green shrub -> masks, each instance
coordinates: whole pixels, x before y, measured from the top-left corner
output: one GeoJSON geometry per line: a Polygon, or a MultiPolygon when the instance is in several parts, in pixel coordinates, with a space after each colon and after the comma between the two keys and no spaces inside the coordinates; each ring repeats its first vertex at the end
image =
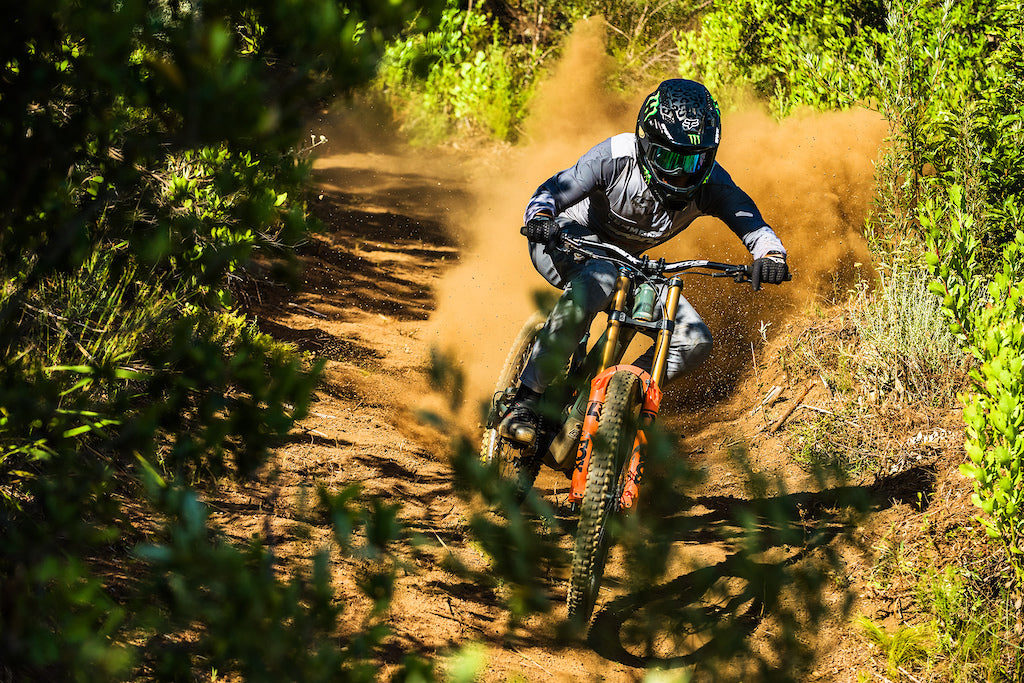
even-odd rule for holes
{"type": "Polygon", "coordinates": [[[676,41],[680,55],[679,72],[684,76],[702,80],[714,91],[737,84],[749,84],[763,97],[770,99],[775,110],[785,114],[801,104],[818,108],[842,108],[873,95],[869,73],[870,66],[884,43],[885,26],[881,3],[876,0],[830,0],[824,3],[807,0],[789,0],[780,3],[767,0],[731,0],[717,5],[701,17],[698,30],[677,33],[676,41]]]}
{"type": "MultiPolygon", "coordinates": [[[[306,409],[318,370],[231,311],[229,281],[255,252],[281,257],[309,228],[301,198],[309,166],[296,155],[306,112],[318,100],[370,79],[383,42],[417,8],[409,1],[357,8],[322,0],[260,1],[231,6],[128,0],[108,6],[56,0],[13,6],[0,31],[0,155],[0,352],[0,617],[0,678],[16,680],[178,680],[195,678],[207,664],[224,675],[256,680],[371,679],[375,670],[364,661],[383,633],[373,621],[345,647],[338,645],[338,611],[322,557],[287,579],[278,578],[258,538],[245,550],[226,543],[210,522],[196,492],[216,475],[251,476],[306,409]]],[[[377,507],[365,512],[348,510],[349,499],[326,498],[323,513],[339,524],[339,539],[355,526],[382,531],[373,551],[381,558],[394,535],[393,512],[377,507]]]]}
{"type": "Polygon", "coordinates": [[[1002,542],[1007,549],[1019,581],[1024,581],[1024,517],[1020,514],[1024,493],[1024,354],[1024,232],[1018,232],[1014,241],[1004,247],[999,271],[990,276],[985,274],[978,259],[978,239],[972,235],[970,217],[964,214],[960,192],[955,186],[948,197],[952,211],[942,211],[931,203],[922,214],[922,222],[931,232],[928,261],[937,277],[931,288],[940,296],[950,329],[961,338],[979,364],[971,373],[973,392],[962,397],[967,434],[966,449],[970,461],[962,467],[963,472],[975,480],[974,503],[986,513],[981,520],[989,536],[1002,542]]]}
{"type": "Polygon", "coordinates": [[[514,138],[530,94],[530,81],[525,72],[528,63],[520,52],[502,40],[498,24],[480,10],[462,10],[454,0],[450,0],[436,29],[425,34],[415,32],[388,45],[380,69],[379,86],[402,117],[404,127],[413,139],[423,142],[435,142],[447,136],[469,133],[485,134],[503,140],[514,138]]]}
{"type": "Polygon", "coordinates": [[[907,254],[888,254],[887,263],[876,263],[877,283],[870,291],[865,287],[858,290],[860,299],[854,324],[861,342],[858,361],[859,371],[872,379],[868,384],[885,393],[893,393],[907,400],[921,400],[934,405],[947,405],[954,397],[966,376],[969,358],[962,349],[958,339],[949,329],[939,301],[930,290],[931,274],[920,259],[907,254]]]}
{"type": "Polygon", "coordinates": [[[881,59],[872,69],[876,102],[890,123],[891,137],[876,176],[879,186],[875,220],[879,236],[898,242],[910,233],[923,242],[927,234],[919,230],[917,216],[920,205],[933,195],[943,196],[946,185],[960,185],[965,210],[973,217],[975,230],[984,243],[992,240],[985,235],[1005,232],[992,218],[992,208],[1004,201],[992,193],[989,150],[993,139],[1021,139],[1008,126],[984,112],[990,107],[1005,109],[1004,93],[1013,81],[1011,64],[1000,57],[1008,38],[1008,8],[999,3],[982,0],[970,3],[894,2],[888,16],[889,31],[881,59]]]}
{"type": "Polygon", "coordinates": [[[704,7],[704,3],[692,0],[681,0],[674,2],[653,3],[648,0],[577,0],[560,4],[570,25],[580,19],[601,16],[608,27],[608,50],[615,66],[610,80],[615,86],[620,87],[631,94],[637,83],[651,83],[662,77],[668,78],[676,75],[679,57],[675,36],[681,29],[694,26],[704,7]]]}

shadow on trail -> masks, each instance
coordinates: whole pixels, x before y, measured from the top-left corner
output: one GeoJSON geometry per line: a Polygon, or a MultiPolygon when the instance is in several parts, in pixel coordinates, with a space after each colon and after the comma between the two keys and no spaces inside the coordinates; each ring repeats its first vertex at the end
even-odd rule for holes
{"type": "Polygon", "coordinates": [[[287,326],[271,320],[260,320],[259,325],[261,331],[279,340],[293,344],[301,351],[308,352],[317,357],[337,361],[352,361],[364,365],[377,366],[379,360],[385,357],[384,353],[370,346],[334,335],[325,330],[317,328],[300,329],[287,326]]]}
{"type": "Polygon", "coordinates": [[[714,546],[724,558],[716,561],[691,557],[686,561],[692,570],[658,585],[636,588],[612,600],[596,615],[586,643],[603,658],[629,666],[666,668],[693,667],[698,680],[707,677],[730,680],[800,680],[802,670],[810,664],[811,651],[798,635],[816,627],[824,619],[846,612],[852,598],[842,584],[838,552],[843,547],[855,547],[848,535],[860,517],[907,501],[923,508],[934,484],[934,473],[924,468],[915,468],[866,486],[839,486],[817,493],[797,493],[747,499],[724,496],[704,496],[682,499],[667,526],[676,530],[674,541],[686,543],[689,556],[714,546]],[[772,625],[756,634],[764,647],[753,644],[755,633],[766,620],[772,625]],[[686,512],[699,507],[707,511],[691,515],[686,512]]]}
{"type": "Polygon", "coordinates": [[[789,493],[769,498],[749,499],[718,495],[680,498],[675,514],[685,515],[692,527],[675,539],[690,542],[711,542],[733,535],[742,528],[736,522],[738,516],[769,508],[773,511],[773,517],[757,516],[751,518],[760,530],[772,530],[783,520],[794,523],[807,534],[823,530],[822,526],[836,523],[845,508],[861,514],[875,513],[898,504],[912,505],[920,510],[927,509],[929,497],[935,482],[935,474],[929,467],[915,467],[898,474],[882,478],[870,485],[836,487],[819,492],[789,493]],[[687,511],[698,506],[708,509],[707,513],[687,514],[687,511]]]}
{"type": "Polygon", "coordinates": [[[433,290],[423,283],[423,265],[455,261],[453,248],[441,243],[437,237],[442,229],[440,223],[414,219],[400,214],[344,211],[330,219],[332,223],[343,227],[315,237],[297,251],[302,262],[305,298],[326,318],[336,320],[351,319],[353,309],[367,313],[387,315],[402,320],[426,320],[435,307],[433,290]]]}
{"type": "MultiPolygon", "coordinates": [[[[352,322],[369,313],[403,321],[426,321],[436,306],[429,273],[445,263],[455,264],[459,247],[445,223],[448,207],[462,205],[470,200],[467,191],[454,182],[442,182],[426,173],[401,175],[358,168],[327,167],[313,173],[322,190],[310,204],[311,213],[326,227],[295,250],[299,268],[298,278],[281,277],[269,264],[256,269],[235,288],[260,321],[274,317],[281,319],[281,309],[313,318],[305,323],[319,327],[321,322],[352,322]],[[356,192],[340,189],[356,186],[356,192]]],[[[302,342],[303,329],[287,333],[280,324],[268,332],[280,338],[299,337],[302,342]]],[[[330,340],[309,340],[314,347],[326,344],[328,354],[344,355],[351,349],[331,347],[330,340]]]]}
{"type": "Polygon", "coordinates": [[[440,179],[408,172],[399,174],[380,171],[370,171],[362,167],[329,166],[314,172],[322,191],[321,200],[314,205],[317,216],[333,228],[354,225],[344,219],[346,213],[359,214],[382,214],[407,217],[414,227],[410,230],[410,223],[400,220],[390,224],[380,236],[370,239],[420,239],[436,246],[456,246],[451,234],[437,219],[450,207],[471,201],[468,192],[450,179],[440,179]],[[425,231],[415,223],[425,222],[429,229],[425,231]],[[341,188],[361,188],[354,191],[341,188]]]}

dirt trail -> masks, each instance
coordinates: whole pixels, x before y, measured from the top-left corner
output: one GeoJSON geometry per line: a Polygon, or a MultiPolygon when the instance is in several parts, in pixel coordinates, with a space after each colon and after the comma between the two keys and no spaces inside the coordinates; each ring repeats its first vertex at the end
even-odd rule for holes
{"type": "MultiPolygon", "coordinates": [[[[785,482],[785,503],[802,509],[827,542],[839,527],[828,511],[835,506],[836,491],[817,492],[781,446],[780,438],[766,434],[764,415],[749,413],[769,385],[778,384],[786,389],[771,413],[777,417],[798,391],[780,369],[765,365],[757,375],[733,370],[718,393],[672,394],[663,412],[668,430],[685,435],[682,457],[705,475],[703,483],[680,495],[677,513],[693,520],[688,532],[675,540],[669,582],[631,592],[619,556],[610,561],[591,638],[575,645],[555,644],[555,630],[565,607],[548,619],[534,618],[508,634],[500,597],[441,568],[448,552],[471,568],[485,571],[486,559],[468,533],[469,508],[456,494],[448,462],[450,436],[416,418],[423,409],[453,418],[457,427],[473,426],[472,410],[452,415],[446,397],[429,390],[427,376],[432,351],[459,322],[479,322],[473,296],[463,296],[465,321],[451,317],[470,281],[485,276],[478,266],[480,237],[458,228],[486,208],[476,206],[478,175],[467,172],[464,150],[407,153],[400,146],[345,135],[315,163],[322,193],[315,209],[327,228],[301,250],[305,286],[296,294],[266,280],[249,293],[261,329],[327,361],[325,379],[307,418],[282,454],[269,484],[237,489],[216,507],[218,519],[240,539],[261,531],[272,539],[283,564],[302,560],[330,542],[330,526],[310,519],[311,493],[320,484],[337,491],[354,482],[362,485],[364,495],[402,504],[401,518],[436,545],[408,554],[411,570],[398,578],[396,597],[386,618],[394,633],[383,656],[382,680],[410,653],[436,658],[472,641],[484,644],[487,663],[483,680],[639,680],[648,667],[675,668],[699,663],[708,637],[699,633],[641,646],[628,641],[629,622],[646,605],[660,601],[703,604],[704,610],[745,613],[746,637],[767,642],[777,624],[757,611],[756,589],[729,564],[737,548],[721,539],[736,506],[751,500],[745,474],[728,454],[736,444],[750,445],[753,471],[785,482]]],[[[824,680],[856,680],[854,663],[864,658],[861,641],[844,636],[844,624],[834,623],[815,637],[831,653],[817,676],[824,680]]],[[[355,586],[366,565],[335,555],[333,573],[354,625],[371,610],[355,586]]],[[[518,302],[491,322],[490,331],[467,344],[464,369],[493,377],[490,365],[475,366],[484,344],[503,350],[508,336],[503,328],[523,308],[518,302]]],[[[780,542],[762,557],[767,571],[790,564],[819,549],[780,542]]],[[[877,515],[898,502],[899,482],[889,481],[870,490],[877,515]]],[[[537,486],[556,507],[564,497],[565,479],[546,471],[537,486]]],[[[735,334],[725,325],[726,348],[751,350],[748,333],[735,334]]],[[[549,578],[550,594],[564,597],[564,580],[549,578]]],[[[508,158],[508,150],[492,150],[492,171],[508,158]]],[[[484,398],[472,375],[467,404],[484,398]]],[[[762,503],[784,500],[779,490],[764,490],[762,503]]],[[[805,401],[827,400],[820,386],[805,401]]],[[[772,318],[780,328],[785,319],[781,312],[772,318]]],[[[756,353],[770,359],[771,351],[759,347],[756,353]]],[[[501,259],[519,258],[505,250],[501,259]]]]}
{"type": "MultiPolygon", "coordinates": [[[[665,516],[687,520],[671,543],[668,580],[633,590],[619,553],[609,563],[591,635],[585,643],[559,644],[555,635],[564,604],[549,618],[534,618],[509,632],[501,597],[442,568],[449,552],[470,568],[486,572],[488,561],[468,532],[471,511],[455,491],[449,461],[452,436],[473,433],[513,332],[530,311],[538,284],[517,231],[525,201],[539,182],[606,136],[629,129],[644,91],[630,98],[607,94],[602,86],[600,37],[583,31],[567,49],[566,65],[578,60],[589,67],[555,72],[518,148],[456,145],[444,150],[410,150],[388,129],[371,127],[380,112],[324,120],[329,141],[314,165],[321,193],[314,209],[327,228],[301,250],[304,284],[296,294],[266,279],[248,291],[249,306],[263,330],[328,362],[312,408],[266,482],[236,489],[214,506],[222,524],[240,539],[259,532],[271,539],[284,568],[331,544],[330,524],[308,514],[318,485],[337,491],[359,482],[364,496],[402,504],[401,517],[434,545],[406,549],[410,570],[400,575],[387,621],[394,632],[382,657],[382,681],[411,653],[440,658],[471,641],[482,643],[487,657],[483,680],[641,680],[646,669],[697,666],[724,635],[671,623],[662,642],[632,643],[630,632],[650,604],[691,604],[705,622],[734,621],[770,662],[779,620],[764,610],[757,577],[742,573],[738,551],[736,513],[743,506],[799,514],[808,531],[805,541],[773,540],[752,566],[764,577],[832,550],[842,523],[836,511],[848,489],[819,487],[792,461],[779,435],[768,434],[766,415],[750,412],[773,384],[785,390],[768,412],[777,419],[797,397],[803,385],[777,364],[777,351],[797,313],[826,293],[845,290],[866,252],[858,232],[870,193],[871,162],[885,129],[876,116],[864,112],[775,122],[761,112],[727,113],[721,160],[739,184],[749,190],[788,245],[799,275],[789,286],[757,296],[740,289],[700,283],[685,292],[716,333],[716,351],[705,369],[667,391],[661,423],[683,439],[678,457],[703,477],[662,506],[665,516]],[[428,386],[433,352],[446,353],[466,378],[462,409],[428,386]],[[448,429],[431,426],[417,416],[425,411],[445,417],[448,429]],[[738,448],[749,450],[751,471],[744,471],[732,455],[738,448]],[[756,495],[749,492],[751,478],[768,482],[756,495]]],[[[823,654],[808,678],[853,682],[869,655],[838,614],[842,593],[826,594],[823,610],[837,616],[805,639],[823,654]]],[[[746,257],[737,239],[710,219],[702,219],[658,256],[739,260],[746,257]]],[[[869,499],[875,526],[906,514],[905,497],[920,473],[912,470],[855,490],[869,499]]],[[[367,564],[334,555],[332,571],[354,627],[372,610],[356,586],[367,564]]],[[[537,485],[567,525],[564,478],[546,470],[537,485]]],[[[851,554],[838,584],[851,584],[865,569],[851,554]]],[[[828,389],[818,385],[803,402],[828,406],[828,389]]],[[[547,576],[548,593],[564,600],[564,579],[547,576]]],[[[770,534],[773,523],[762,516],[754,521],[770,534]]]]}

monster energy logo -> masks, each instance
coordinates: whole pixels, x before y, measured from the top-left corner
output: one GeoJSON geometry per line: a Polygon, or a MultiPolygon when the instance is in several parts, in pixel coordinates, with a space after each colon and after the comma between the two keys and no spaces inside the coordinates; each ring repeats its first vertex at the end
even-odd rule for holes
{"type": "Polygon", "coordinates": [[[700,144],[700,134],[696,133],[688,133],[691,144],[696,145],[700,144]]]}
{"type": "Polygon", "coordinates": [[[644,116],[645,120],[654,116],[658,109],[660,100],[660,91],[659,91],[652,94],[647,100],[644,106],[644,116]]]}

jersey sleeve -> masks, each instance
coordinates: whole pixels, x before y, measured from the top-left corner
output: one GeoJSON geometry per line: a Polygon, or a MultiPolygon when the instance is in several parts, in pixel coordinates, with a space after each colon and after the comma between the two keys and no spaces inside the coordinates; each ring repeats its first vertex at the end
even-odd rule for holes
{"type": "Polygon", "coordinates": [[[720,219],[739,237],[755,260],[773,252],[786,254],[786,250],[777,235],[765,221],[756,205],[749,195],[736,185],[729,175],[721,166],[716,165],[698,196],[698,206],[703,213],[720,219]]]}
{"type": "Polygon", "coordinates": [[[576,204],[596,191],[603,191],[628,162],[625,158],[617,158],[613,151],[613,139],[609,138],[590,149],[571,167],[555,174],[539,186],[529,201],[524,216],[525,223],[540,213],[545,213],[556,216],[566,209],[576,204]]]}

